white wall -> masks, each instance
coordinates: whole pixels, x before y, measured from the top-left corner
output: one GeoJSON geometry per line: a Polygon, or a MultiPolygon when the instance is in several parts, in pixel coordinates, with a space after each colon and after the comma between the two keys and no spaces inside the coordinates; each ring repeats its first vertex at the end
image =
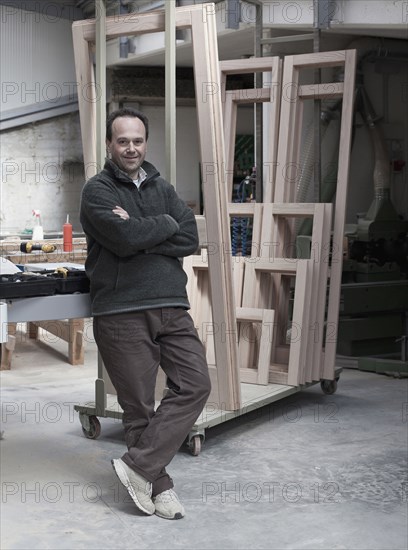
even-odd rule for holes
{"type": "Polygon", "coordinates": [[[80,193],[84,182],[82,149],[78,114],[72,114],[25,126],[14,130],[3,131],[0,135],[2,189],[0,219],[2,234],[20,232],[26,228],[31,228],[32,220],[32,209],[40,209],[42,216],[42,221],[45,232],[62,231],[62,226],[68,213],[75,232],[81,230],[78,219],[80,193]]]}

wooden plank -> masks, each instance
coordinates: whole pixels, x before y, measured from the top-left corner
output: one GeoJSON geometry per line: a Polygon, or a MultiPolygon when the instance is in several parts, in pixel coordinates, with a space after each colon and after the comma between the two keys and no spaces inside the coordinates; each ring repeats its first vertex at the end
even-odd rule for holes
{"type": "Polygon", "coordinates": [[[247,217],[255,215],[255,211],[257,206],[261,206],[260,203],[249,202],[247,203],[228,203],[228,211],[230,216],[241,217],[247,217]]]}
{"type": "Polygon", "coordinates": [[[270,367],[269,378],[268,380],[270,384],[277,384],[288,385],[288,373],[283,371],[275,370],[277,366],[274,365],[270,367]]]}
{"type": "Polygon", "coordinates": [[[319,356],[322,348],[322,341],[315,337],[319,335],[319,327],[323,325],[324,321],[324,311],[318,308],[319,294],[325,295],[327,287],[327,270],[323,264],[323,251],[325,243],[330,242],[330,231],[326,229],[330,227],[331,217],[331,204],[316,204],[313,220],[312,241],[311,258],[309,267],[310,271],[309,278],[310,302],[306,306],[309,313],[308,326],[308,332],[304,378],[300,379],[302,383],[308,382],[312,382],[313,376],[314,361],[318,361],[319,356]]]}
{"type": "Polygon", "coordinates": [[[344,84],[341,82],[331,82],[333,83],[313,84],[303,85],[299,87],[299,97],[302,99],[332,99],[342,97],[344,90],[344,84]]]}
{"type": "Polygon", "coordinates": [[[266,72],[270,69],[277,58],[275,57],[254,57],[252,58],[228,60],[220,61],[219,65],[222,73],[227,75],[230,74],[246,74],[258,72],[266,72]]]}
{"type": "Polygon", "coordinates": [[[268,384],[269,378],[269,368],[271,361],[271,355],[273,344],[273,328],[275,312],[272,310],[264,309],[262,317],[262,328],[259,346],[257,372],[258,374],[256,383],[264,385],[268,384]]]}
{"type": "Polygon", "coordinates": [[[200,248],[207,245],[207,233],[205,216],[203,215],[196,215],[195,217],[197,225],[198,234],[199,240],[199,248],[200,248]]]}
{"type": "Polygon", "coordinates": [[[313,331],[313,335],[316,345],[313,352],[311,377],[311,381],[317,381],[321,379],[322,359],[323,341],[325,317],[327,292],[328,286],[328,271],[331,242],[332,204],[324,204],[324,223],[322,231],[323,239],[319,253],[320,255],[319,260],[320,264],[318,288],[316,299],[316,324],[313,331]]]}
{"type": "MultiPolygon", "coordinates": [[[[73,42],[77,87],[78,85],[78,97],[82,143],[85,171],[85,178],[88,179],[97,173],[96,148],[96,92],[94,71],[89,44],[84,36],[82,27],[74,23],[72,27],[73,37],[73,42]]],[[[94,32],[95,34],[95,23],[93,23],[94,32]]]]}
{"type": "Polygon", "coordinates": [[[256,369],[250,368],[241,367],[240,370],[240,379],[242,383],[255,384],[259,383],[258,382],[258,374],[256,369]]]}
{"type": "Polygon", "coordinates": [[[11,365],[13,353],[15,349],[17,327],[17,323],[7,323],[7,342],[0,343],[0,370],[11,370],[11,365]]]}
{"type": "MultiPolygon", "coordinates": [[[[221,100],[219,93],[207,96],[207,101],[197,102],[197,110],[200,132],[201,167],[203,171],[203,193],[207,224],[207,237],[209,242],[218,245],[218,254],[209,254],[209,270],[212,293],[212,308],[214,324],[225,328],[226,333],[222,338],[220,333],[215,339],[215,350],[218,369],[219,389],[222,406],[229,410],[238,409],[241,403],[238,362],[238,347],[234,335],[236,326],[235,307],[232,285],[232,275],[231,258],[227,253],[219,260],[224,246],[230,244],[230,232],[226,193],[223,184],[226,176],[223,172],[224,160],[224,145],[222,125],[221,100]]],[[[218,85],[220,76],[218,61],[216,30],[214,17],[210,17],[210,6],[205,5],[202,12],[191,12],[196,93],[198,98],[205,83],[211,82],[218,85]],[[203,11],[206,16],[203,21],[203,11]]]]}
{"type": "Polygon", "coordinates": [[[233,201],[233,183],[234,169],[235,147],[236,135],[237,113],[237,105],[233,100],[231,94],[227,93],[225,97],[223,118],[224,124],[225,161],[225,176],[226,174],[225,184],[227,192],[228,201],[233,201]]]}
{"type": "MultiPolygon", "coordinates": [[[[239,355],[241,367],[246,366],[253,366],[255,362],[255,349],[251,342],[256,342],[257,336],[256,330],[251,322],[242,322],[239,323],[239,355]]],[[[243,284],[242,305],[243,307],[258,308],[259,283],[257,279],[257,275],[253,266],[248,260],[248,258],[242,258],[245,266],[245,272],[243,284]]]]}
{"type": "Polygon", "coordinates": [[[274,202],[276,203],[271,204],[270,211],[273,216],[281,216],[294,218],[298,218],[313,217],[315,213],[315,203],[278,203],[274,202]]]}
{"type": "Polygon", "coordinates": [[[96,24],[95,67],[95,84],[98,91],[98,100],[96,103],[96,156],[97,172],[102,170],[106,156],[106,145],[105,141],[106,129],[106,40],[106,0],[100,0],[98,6],[96,24]]]}
{"type": "Polygon", "coordinates": [[[233,102],[237,104],[246,104],[268,102],[271,98],[271,92],[270,88],[251,88],[241,89],[226,91],[225,99],[233,102]]]}
{"type": "MultiPolygon", "coordinates": [[[[311,335],[310,327],[315,315],[316,310],[314,305],[315,301],[316,286],[317,278],[315,279],[314,260],[302,260],[306,265],[306,281],[303,289],[301,281],[299,286],[298,275],[296,280],[295,297],[296,300],[296,293],[304,292],[302,304],[302,318],[299,336],[301,340],[301,350],[300,361],[298,365],[298,371],[296,385],[305,383],[307,378],[310,378],[309,370],[310,372],[312,367],[311,362],[315,345],[314,339],[311,335]]],[[[288,383],[292,382],[291,371],[291,363],[289,358],[288,377],[288,383]]]]}
{"type": "Polygon", "coordinates": [[[254,203],[254,210],[252,230],[251,255],[253,257],[261,255],[262,243],[261,231],[262,227],[263,213],[263,203],[254,203]]]}
{"type": "MultiPolygon", "coordinates": [[[[106,33],[107,39],[117,38],[122,36],[139,35],[165,31],[165,10],[158,10],[144,13],[135,12],[124,15],[115,15],[106,18],[106,33]]],[[[176,28],[181,29],[191,27],[191,13],[198,12],[202,14],[204,9],[200,6],[177,7],[175,16],[176,20],[176,28]]],[[[80,29],[84,40],[94,43],[96,39],[95,19],[78,21],[73,24],[76,28],[80,29]]]]}
{"type": "Polygon", "coordinates": [[[297,266],[295,294],[294,301],[292,321],[292,327],[289,359],[288,372],[288,385],[296,386],[299,382],[299,372],[304,368],[305,355],[305,351],[307,339],[307,307],[305,307],[305,300],[307,300],[307,291],[309,270],[310,260],[299,260],[297,266]],[[299,331],[294,335],[294,329],[299,331]]]}
{"type": "Polygon", "coordinates": [[[280,203],[287,202],[285,190],[287,183],[294,180],[293,169],[293,153],[295,136],[294,133],[295,129],[294,125],[295,119],[295,107],[298,102],[298,97],[297,93],[298,89],[299,71],[295,70],[294,63],[294,56],[286,56],[283,71],[281,112],[279,130],[279,143],[277,157],[277,165],[274,201],[280,203]]]}
{"type": "Polygon", "coordinates": [[[243,289],[245,268],[245,264],[242,257],[235,257],[232,264],[233,278],[233,286],[236,306],[240,307],[242,303],[243,289]]]}
{"type": "Polygon", "coordinates": [[[176,175],[176,45],[175,0],[170,0],[165,3],[165,138],[166,178],[176,189],[176,184],[177,180],[176,175]]]}
{"type": "Polygon", "coordinates": [[[342,50],[338,51],[331,51],[315,53],[300,54],[295,56],[295,66],[298,68],[304,68],[306,67],[310,69],[317,68],[324,68],[340,66],[344,65],[347,52],[348,51],[342,50]]]}
{"type": "MultiPolygon", "coordinates": [[[[271,259],[257,258],[254,260],[249,258],[247,262],[253,261],[253,266],[256,271],[261,271],[273,273],[278,273],[288,275],[296,275],[297,267],[299,260],[291,258],[275,258],[271,259]]],[[[247,267],[248,269],[248,262],[247,267]]]]}
{"type": "Polygon", "coordinates": [[[274,199],[277,164],[278,148],[278,140],[280,124],[281,95],[282,79],[282,59],[274,58],[272,66],[270,89],[271,88],[270,102],[264,106],[264,111],[267,124],[267,141],[263,161],[264,165],[263,182],[263,203],[271,203],[274,199]]]}
{"type": "Polygon", "coordinates": [[[327,324],[324,364],[322,378],[335,379],[335,364],[337,341],[337,333],[340,299],[340,295],[343,255],[343,240],[348,186],[350,163],[351,139],[353,115],[354,109],[356,54],[356,50],[347,50],[345,54],[344,85],[343,104],[341,119],[341,128],[336,197],[334,220],[332,260],[330,274],[329,299],[328,303],[327,324]]]}
{"type": "Polygon", "coordinates": [[[254,308],[246,307],[237,307],[236,310],[237,321],[261,322],[263,318],[263,310],[258,308],[252,307],[254,308]]]}

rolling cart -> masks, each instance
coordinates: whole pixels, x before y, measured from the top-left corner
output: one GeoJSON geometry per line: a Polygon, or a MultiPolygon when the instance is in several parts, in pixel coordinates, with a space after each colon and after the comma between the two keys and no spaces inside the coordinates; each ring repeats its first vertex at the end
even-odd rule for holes
{"type": "MultiPolygon", "coordinates": [[[[227,411],[219,409],[212,404],[207,404],[188,435],[186,442],[193,456],[198,456],[201,451],[202,445],[205,439],[205,430],[227,421],[249,413],[300,391],[306,388],[320,383],[323,393],[330,395],[335,393],[342,368],[337,368],[335,380],[323,380],[295,387],[281,384],[269,384],[265,386],[241,383],[242,405],[240,409],[233,411],[227,411]]],[[[95,384],[95,401],[80,405],[75,405],[73,409],[78,412],[84,435],[90,439],[96,439],[100,436],[101,430],[100,417],[107,418],[122,419],[122,410],[114,393],[109,393],[110,388],[114,391],[99,354],[98,356],[98,378],[95,384]]]]}

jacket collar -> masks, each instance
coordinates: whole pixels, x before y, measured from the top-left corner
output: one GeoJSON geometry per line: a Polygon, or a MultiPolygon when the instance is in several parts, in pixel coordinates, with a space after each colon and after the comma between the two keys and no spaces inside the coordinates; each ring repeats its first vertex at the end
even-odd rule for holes
{"type": "MultiPolygon", "coordinates": [[[[134,183],[131,177],[126,173],[122,170],[110,159],[106,158],[104,168],[107,171],[119,181],[123,183],[134,183]]],[[[146,171],[147,177],[142,185],[149,181],[151,179],[160,175],[157,169],[150,162],[144,161],[141,167],[146,171]]]]}

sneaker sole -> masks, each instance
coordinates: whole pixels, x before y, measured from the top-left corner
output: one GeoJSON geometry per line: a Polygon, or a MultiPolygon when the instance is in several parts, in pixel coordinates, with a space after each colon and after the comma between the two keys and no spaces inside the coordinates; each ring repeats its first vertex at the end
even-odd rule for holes
{"type": "Polygon", "coordinates": [[[172,517],[167,516],[163,515],[162,515],[156,511],[155,514],[156,515],[161,518],[171,520],[175,520],[182,519],[184,516],[184,514],[182,514],[179,512],[178,512],[172,517]]]}
{"type": "Polygon", "coordinates": [[[136,493],[133,488],[128,477],[126,472],[120,463],[115,461],[115,458],[111,462],[114,470],[117,476],[123,485],[127,490],[132,499],[138,508],[143,512],[148,515],[153,515],[154,511],[147,510],[144,506],[139,500],[136,493]]]}

